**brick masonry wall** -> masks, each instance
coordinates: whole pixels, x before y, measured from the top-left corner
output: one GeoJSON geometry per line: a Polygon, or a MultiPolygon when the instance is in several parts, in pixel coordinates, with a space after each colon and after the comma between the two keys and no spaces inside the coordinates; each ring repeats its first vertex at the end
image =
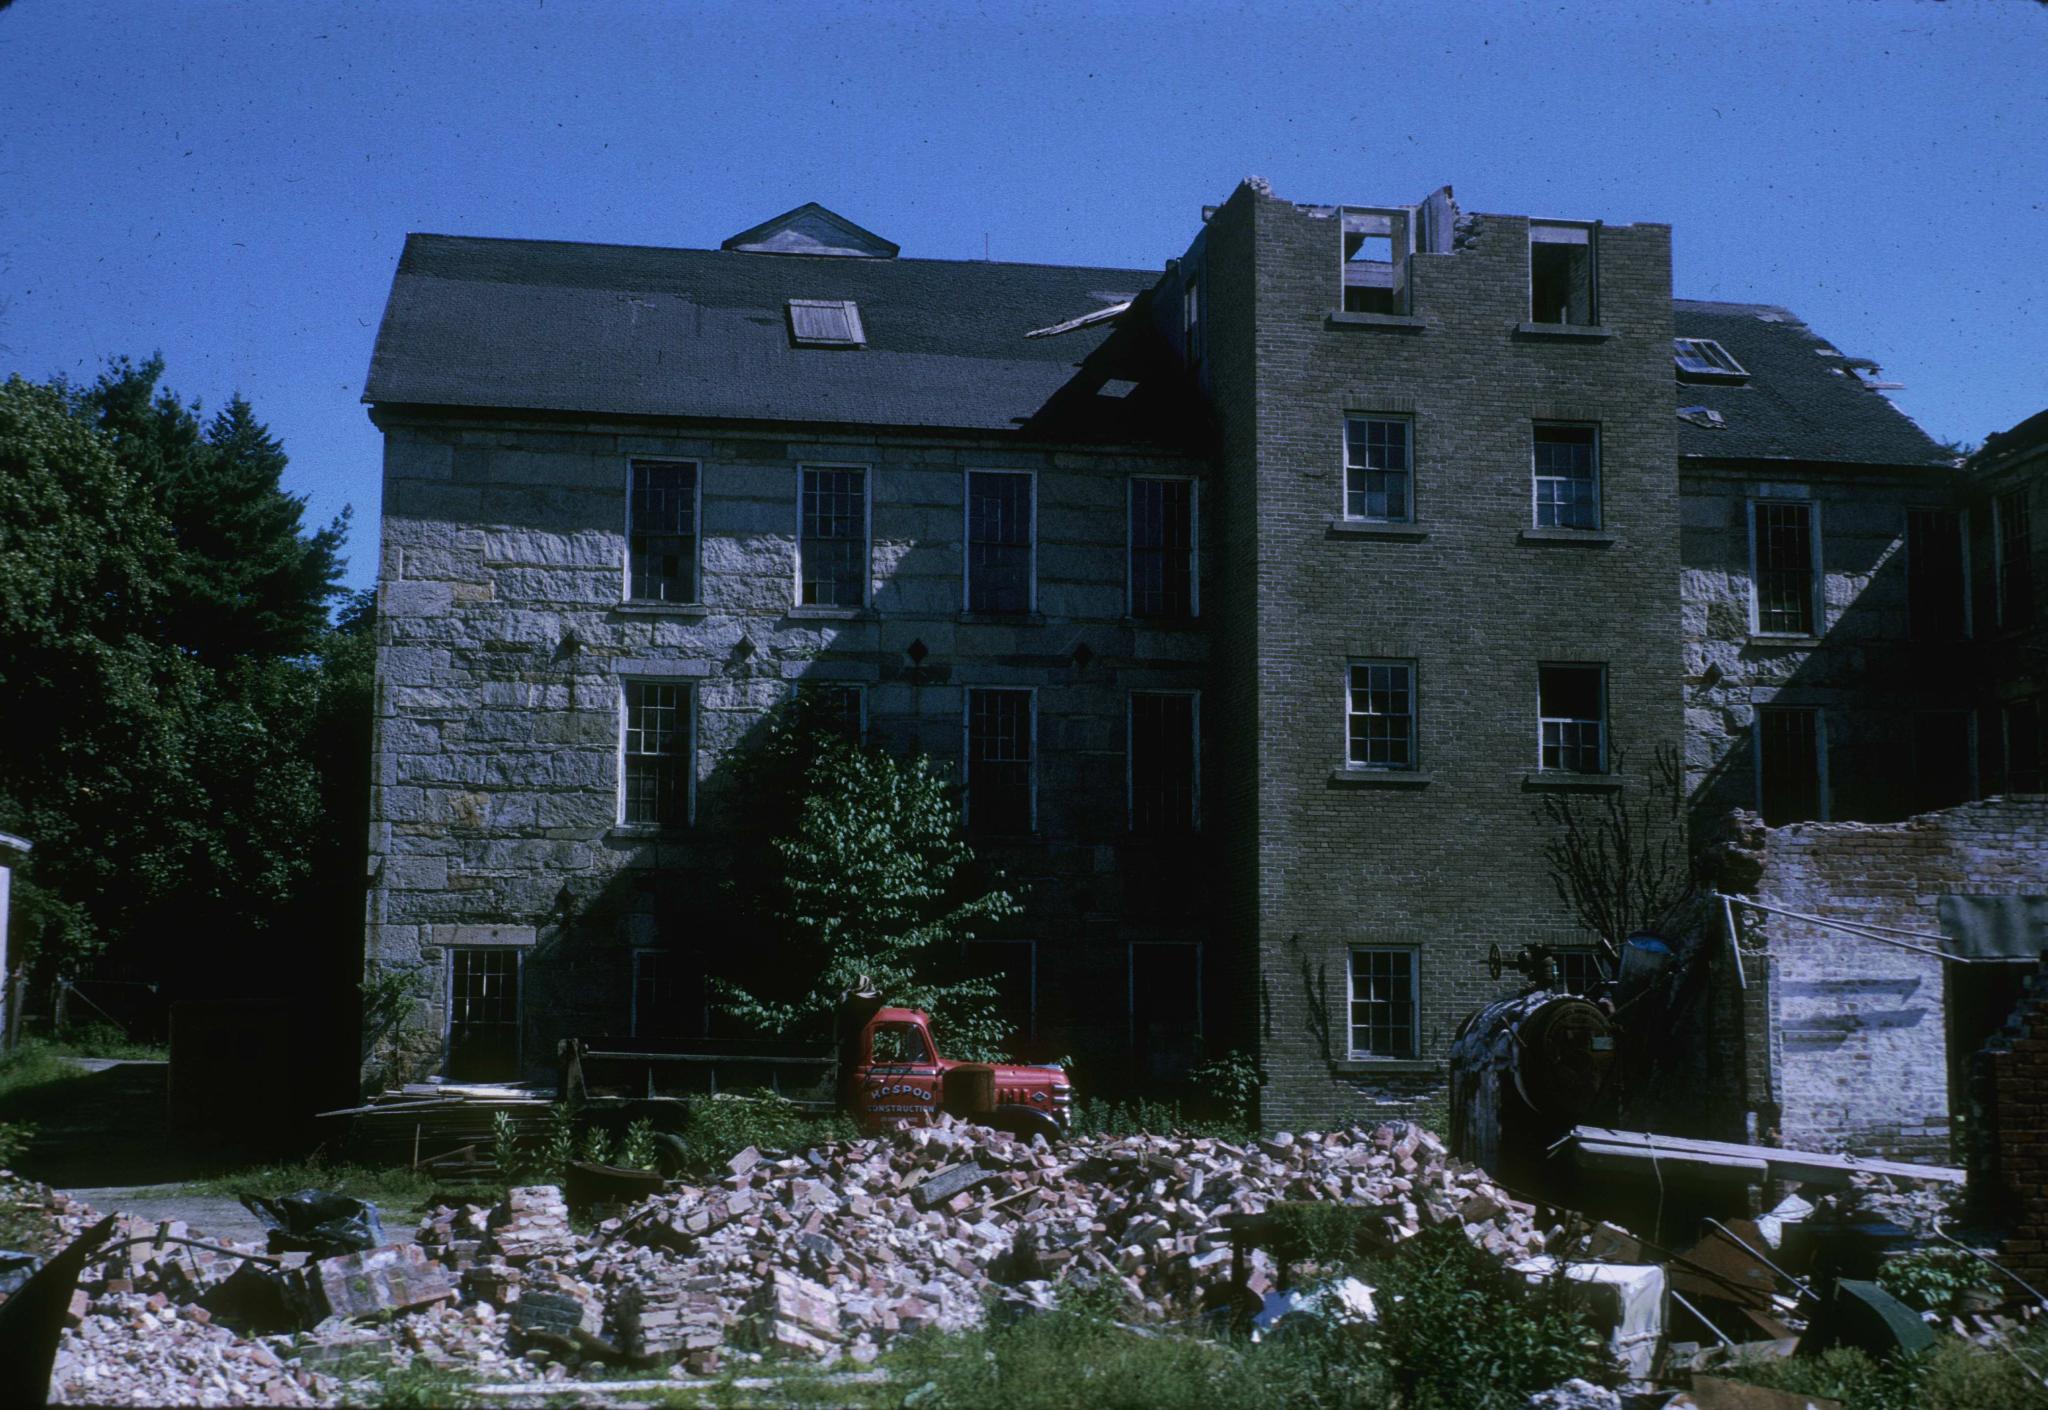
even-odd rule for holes
{"type": "MultiPolygon", "coordinates": [[[[1752,913],[1743,921],[1747,940],[1769,947],[1773,1056],[1784,1143],[1793,1146],[1948,1160],[1952,1090],[1962,1080],[1947,1035],[1958,975],[1940,959],[1783,916],[1757,917],[1752,913]]],[[[2037,895],[2048,888],[2048,798],[1994,798],[1892,824],[1804,824],[1769,830],[1758,897],[1785,910],[1939,936],[1938,902],[1941,895],[2037,895]]]]}
{"type": "Polygon", "coordinates": [[[1972,1060],[1973,1097],[1970,1188],[1974,1213],[1993,1221],[2006,1232],[1999,1252],[2005,1267],[2038,1287],[2048,1280],[2048,965],[2037,971],[2003,1031],[1972,1060]]]}
{"type": "Polygon", "coordinates": [[[1487,945],[1586,942],[1557,901],[1543,862],[1538,763],[1537,668],[1540,661],[1606,664],[1612,738],[1640,759],[1679,740],[1678,537],[1668,228],[1648,225],[1600,230],[1600,317],[1610,336],[1589,339],[1517,332],[1528,315],[1527,220],[1481,216],[1476,242],[1413,260],[1415,328],[1331,318],[1341,305],[1339,222],[1243,188],[1209,226],[1251,243],[1255,381],[1251,433],[1226,439],[1219,475],[1228,486],[1256,485],[1256,623],[1247,634],[1256,651],[1258,1003],[1267,1125],[1320,1124],[1411,1104],[1443,1084],[1442,1058],[1458,1022],[1505,987],[1485,975],[1487,945]],[[1330,523],[1341,512],[1344,415],[1375,410],[1413,417],[1416,539],[1349,535],[1330,523]],[[1417,672],[1420,786],[1345,773],[1344,669],[1355,656],[1412,659],[1417,672]],[[1603,531],[1560,542],[1531,537],[1532,424],[1545,419],[1599,424],[1603,531]],[[1411,1062],[1353,1058],[1348,1032],[1348,954],[1355,943],[1415,947],[1420,987],[1420,1050],[1411,1062]]]}
{"type": "Polygon", "coordinates": [[[1972,687],[1966,647],[1911,640],[1905,526],[1910,508],[1950,506],[1952,481],[1936,470],[1893,475],[1868,467],[1789,463],[1721,464],[1690,460],[1681,466],[1684,652],[1687,780],[1697,822],[1758,804],[1752,728],[1759,705],[1820,710],[1830,819],[1892,822],[1922,809],[1926,776],[1915,767],[1915,712],[1970,709],[1972,687]],[[1814,503],[1821,551],[1823,615],[1812,638],[1769,637],[1751,632],[1753,583],[1749,519],[1752,498],[1803,500],[1814,503]]]}
{"type": "Polygon", "coordinates": [[[1124,763],[1128,693],[1141,689],[1199,689],[1207,683],[1207,625],[1134,623],[1125,609],[1126,484],[1137,473],[1204,476],[1203,464],[1178,458],[920,438],[753,434],[599,424],[489,422],[387,413],[379,663],[368,930],[371,963],[421,974],[424,996],[385,1052],[409,1075],[438,1069],[451,949],[474,944],[525,951],[524,1068],[545,1073],[559,1037],[626,1029],[633,950],[664,946],[687,963],[732,940],[718,904],[727,764],[797,679],[865,685],[871,736],[893,747],[927,751],[950,773],[962,758],[964,691],[973,684],[1037,689],[1038,835],[983,849],[1028,896],[1015,936],[1039,941],[1039,1024],[1071,1050],[1122,1051],[1128,1038],[1129,941],[1210,939],[1202,844],[1142,847],[1128,836],[1124,763]],[[622,678],[673,677],[690,685],[695,703],[696,824],[660,834],[618,825],[622,678]],[[1038,477],[1038,613],[1022,621],[966,620],[962,608],[964,470],[1029,469],[1038,477]],[[628,460],[637,456],[698,461],[702,488],[701,607],[655,608],[623,603],[628,460]],[[825,462],[868,466],[873,540],[871,607],[853,612],[793,608],[798,465],[825,462]],[[915,639],[929,650],[921,682],[912,680],[905,649],[915,639]]]}

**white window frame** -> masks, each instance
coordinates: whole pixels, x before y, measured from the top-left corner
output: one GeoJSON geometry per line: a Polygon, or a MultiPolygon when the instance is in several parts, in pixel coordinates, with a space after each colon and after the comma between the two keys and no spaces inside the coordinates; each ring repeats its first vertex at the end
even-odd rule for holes
{"type": "Polygon", "coordinates": [[[1746,380],[1750,374],[1717,340],[1705,338],[1674,337],[1674,363],[1678,371],[1691,378],[1732,381],[1746,380]]]}
{"type": "Polygon", "coordinates": [[[702,564],[704,462],[696,458],[635,455],[627,458],[625,468],[625,536],[621,583],[621,602],[629,604],[648,604],[660,606],[698,606],[705,600],[702,564]],[[691,576],[695,592],[688,602],[676,602],[655,598],[637,598],[633,596],[634,540],[633,508],[634,494],[634,471],[637,466],[690,466],[694,471],[692,506],[693,523],[691,576]]]}
{"type": "Polygon", "coordinates": [[[996,691],[1027,694],[1027,738],[1030,755],[1028,762],[1028,836],[1039,832],[1037,811],[1040,752],[1038,741],[1038,688],[1029,686],[989,685],[966,685],[962,693],[962,731],[961,778],[964,827],[973,828],[972,763],[973,695],[978,691],[996,691]]]}
{"type": "Polygon", "coordinates": [[[795,479],[796,523],[792,603],[797,606],[845,607],[851,610],[865,609],[873,598],[873,470],[870,465],[857,462],[804,461],[797,466],[795,479]],[[803,547],[805,536],[804,500],[804,477],[810,471],[838,472],[859,471],[862,477],[862,548],[861,601],[855,604],[804,604],[803,599],[803,547]]]}
{"type": "Polygon", "coordinates": [[[1612,773],[1610,672],[1607,663],[1547,660],[1539,662],[1537,669],[1536,698],[1538,726],[1537,743],[1537,771],[1551,776],[1594,778],[1608,776],[1612,773]],[[1600,692],[1599,741],[1600,769],[1591,773],[1567,769],[1546,767],[1543,760],[1545,726],[1552,724],[1581,724],[1587,722],[1576,716],[1548,716],[1543,713],[1541,681],[1544,669],[1584,670],[1597,672],[1600,692]]]}
{"type": "Polygon", "coordinates": [[[1530,322],[1553,327],[1599,327],[1601,311],[1598,222],[1532,220],[1529,224],[1528,248],[1525,252],[1527,297],[1525,303],[1530,322]],[[1583,324],[1551,321],[1541,316],[1534,303],[1534,247],[1540,244],[1584,245],[1587,249],[1588,269],[1588,321],[1583,324]]]}
{"type": "Polygon", "coordinates": [[[696,678],[635,674],[618,676],[618,727],[615,758],[616,778],[614,824],[619,830],[637,833],[658,833],[694,826],[697,795],[697,777],[700,693],[696,678]],[[673,685],[682,690],[687,700],[685,713],[688,738],[682,761],[684,776],[684,816],[680,821],[669,824],[626,821],[628,764],[629,756],[626,751],[632,685],[673,685]]]}
{"type": "Polygon", "coordinates": [[[1817,706],[1785,705],[1761,701],[1753,708],[1751,729],[1753,792],[1753,806],[1759,818],[1763,817],[1765,787],[1761,714],[1769,710],[1797,711],[1810,714],[1814,721],[1815,777],[1817,793],[1816,805],[1817,815],[1812,821],[1823,822],[1832,821],[1832,812],[1827,711],[1817,706]]]}
{"type": "Polygon", "coordinates": [[[865,346],[865,332],[857,302],[852,300],[802,299],[793,298],[786,300],[786,310],[792,341],[800,347],[857,348],[865,346]],[[845,338],[805,335],[799,329],[796,312],[798,308],[835,309],[843,311],[848,321],[850,335],[845,338]]]}
{"type": "Polygon", "coordinates": [[[1028,952],[1028,1001],[1025,1028],[1022,1035],[1027,1040],[1037,1037],[1039,966],[1038,968],[1039,941],[1035,938],[977,937],[963,943],[963,949],[968,950],[978,946],[996,947],[1011,946],[1024,946],[1028,952]]]}
{"type": "Polygon", "coordinates": [[[1202,823],[1201,758],[1201,692],[1197,689],[1156,689],[1134,688],[1127,692],[1125,771],[1127,814],[1127,831],[1135,832],[1135,704],[1137,696],[1184,696],[1190,699],[1190,836],[1200,832],[1202,823]]]}
{"type": "Polygon", "coordinates": [[[1136,1005],[1135,957],[1139,947],[1179,947],[1193,950],[1195,1005],[1192,1017],[1193,1032],[1198,1041],[1204,1036],[1203,1009],[1205,946],[1201,940],[1148,939],[1127,942],[1127,1050],[1136,1053],[1135,1023],[1136,1005]]]}
{"type": "Polygon", "coordinates": [[[1603,453],[1601,426],[1598,422],[1542,419],[1530,422],[1530,523],[1533,528],[1544,530],[1556,529],[1565,532],[1598,533],[1605,524],[1603,453]],[[1537,487],[1540,482],[1561,477],[1540,475],[1535,464],[1539,433],[1547,429],[1591,430],[1593,523],[1589,525],[1544,525],[1541,521],[1542,506],[1537,487]]]}
{"type": "Polygon", "coordinates": [[[1342,755],[1346,769],[1364,772],[1409,773],[1420,770],[1419,733],[1419,672],[1417,662],[1411,658],[1347,657],[1343,674],[1343,740],[1342,755]],[[1409,706],[1407,739],[1409,760],[1407,764],[1378,763],[1352,760],[1351,752],[1351,721],[1362,713],[1365,718],[1389,718],[1353,710],[1353,670],[1361,668],[1396,667],[1405,671],[1409,706]]]}
{"type": "MultiPolygon", "coordinates": [[[[1128,478],[1126,488],[1126,614],[1135,620],[1152,621],[1173,621],[1178,619],[1166,617],[1139,617],[1136,611],[1135,592],[1135,486],[1141,481],[1186,483],[1189,487],[1188,620],[1200,620],[1199,576],[1200,564],[1200,481],[1191,476],[1136,474],[1128,478]]],[[[1036,501],[1034,485],[1033,576],[1035,589],[1036,501]]]]}
{"type": "Polygon", "coordinates": [[[1799,640],[1824,636],[1827,630],[1823,540],[1822,505],[1817,499],[1804,495],[1766,493],[1749,496],[1744,504],[1749,548],[1748,626],[1751,636],[1799,640]],[[1758,511],[1760,506],[1803,506],[1808,510],[1810,573],[1809,630],[1788,632],[1762,629],[1758,529],[1758,511]]]}
{"type": "Polygon", "coordinates": [[[1360,523],[1408,524],[1416,523],[1416,423],[1413,414],[1363,411],[1345,412],[1340,444],[1340,517],[1349,522],[1360,523]],[[1402,424],[1405,428],[1406,465],[1403,472],[1406,477],[1405,499],[1406,513],[1398,517],[1355,516],[1350,510],[1351,470],[1367,471],[1372,467],[1352,464],[1350,426],[1354,423],[1384,422],[1402,424]]]}
{"type": "Polygon", "coordinates": [[[1422,1049],[1422,1017],[1419,999],[1420,947],[1415,945],[1357,944],[1348,945],[1346,956],[1346,1002],[1343,1016],[1345,1048],[1350,1060],[1362,1062],[1391,1062],[1414,1061],[1420,1057],[1422,1049]],[[1356,957],[1362,954],[1395,954],[1407,956],[1408,967],[1409,1047],[1406,1053],[1381,1053],[1359,1048],[1356,1042],[1355,1006],[1359,1003],[1356,986],[1356,957]]]}
{"type": "Polygon", "coordinates": [[[1029,504],[1029,532],[1026,605],[1023,613],[983,613],[995,617],[1029,616],[1037,612],[1037,567],[1039,543],[1037,470],[970,467],[963,472],[962,547],[962,612],[973,612],[972,604],[972,479],[977,474],[1022,476],[1027,479],[1029,504]]]}

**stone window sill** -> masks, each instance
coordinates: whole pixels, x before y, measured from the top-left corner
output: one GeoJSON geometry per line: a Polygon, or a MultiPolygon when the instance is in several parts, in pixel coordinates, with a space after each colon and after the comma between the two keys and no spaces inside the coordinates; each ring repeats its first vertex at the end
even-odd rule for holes
{"type": "Polygon", "coordinates": [[[868,607],[848,607],[821,605],[794,604],[784,614],[786,618],[805,620],[860,620],[873,618],[876,614],[868,607]]]}
{"type": "Polygon", "coordinates": [[[1433,775],[1422,771],[1381,768],[1351,767],[1339,767],[1331,771],[1329,781],[1332,785],[1392,788],[1423,788],[1433,783],[1433,775]]]}
{"type": "Polygon", "coordinates": [[[1603,530],[1545,526],[1533,526],[1521,530],[1517,538],[1522,544],[1552,546],[1609,547],[1616,543],[1616,536],[1603,530]]]}
{"type": "Polygon", "coordinates": [[[1426,320],[1412,316],[1333,310],[1327,314],[1326,327],[1333,329],[1375,329],[1402,332],[1418,332],[1429,326],[1426,320]]]}
{"type": "Polygon", "coordinates": [[[1174,616],[1141,616],[1126,614],[1121,620],[1134,628],[1168,631],[1183,631],[1206,627],[1206,620],[1196,617],[1174,616]]]}
{"type": "Polygon", "coordinates": [[[1330,516],[1327,521],[1327,537],[1334,538],[1395,542],[1421,542],[1429,537],[1428,531],[1408,523],[1351,519],[1340,516],[1330,516]]]}
{"type": "Polygon", "coordinates": [[[1619,791],[1623,786],[1622,778],[1612,774],[1585,774],[1556,770],[1538,770],[1524,773],[1523,788],[1530,791],[1591,792],[1606,792],[1619,791]]]}
{"type": "Polygon", "coordinates": [[[1442,1064],[1432,1060],[1353,1056],[1333,1061],[1330,1066],[1337,1074],[1349,1076],[1372,1075],[1432,1074],[1441,1070],[1442,1064]]]}
{"type": "Polygon", "coordinates": [[[964,611],[958,614],[957,621],[961,624],[1023,626],[1040,626],[1046,623],[1047,617],[1041,612],[1000,613],[964,611]]]}
{"type": "Polygon", "coordinates": [[[1799,649],[1813,649],[1822,645],[1822,637],[1809,635],[1750,633],[1747,638],[1747,645],[1754,647],[1799,649]]]}
{"type": "Polygon", "coordinates": [[[691,830],[688,826],[637,824],[616,824],[607,831],[607,837],[615,840],[639,842],[656,842],[681,840],[691,835],[691,830]]]}
{"type": "Polygon", "coordinates": [[[1521,322],[1515,326],[1514,331],[1517,336],[1575,341],[1599,341],[1611,338],[1614,334],[1612,329],[1598,325],[1578,325],[1551,323],[1521,322]]]}
{"type": "Polygon", "coordinates": [[[675,603],[651,601],[631,601],[615,604],[612,610],[620,614],[686,618],[702,618],[709,615],[710,607],[700,603],[675,603]]]}

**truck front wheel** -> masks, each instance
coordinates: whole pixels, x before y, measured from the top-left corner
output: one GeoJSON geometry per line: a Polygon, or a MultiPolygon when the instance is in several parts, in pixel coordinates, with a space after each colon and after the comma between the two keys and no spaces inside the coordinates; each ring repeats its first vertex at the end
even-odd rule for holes
{"type": "Polygon", "coordinates": [[[1034,1135],[1042,1135],[1050,1142],[1058,1140],[1062,1134],[1058,1124],[1048,1113],[1014,1103],[1005,1103],[996,1106],[988,1124],[995,1129],[1011,1132],[1027,1139],[1034,1135]]]}

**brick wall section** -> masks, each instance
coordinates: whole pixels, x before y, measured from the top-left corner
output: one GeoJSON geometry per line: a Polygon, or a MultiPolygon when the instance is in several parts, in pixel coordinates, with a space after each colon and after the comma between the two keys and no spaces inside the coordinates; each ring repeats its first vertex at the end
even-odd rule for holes
{"type": "Polygon", "coordinates": [[[1207,627],[1133,623],[1125,608],[1126,483],[1134,473],[1204,475],[1202,463],[1169,457],[946,440],[434,417],[383,410],[386,450],[368,947],[373,964],[422,972],[426,995],[401,1038],[413,1072],[438,1069],[450,948],[505,944],[526,950],[524,1066],[544,1074],[558,1037],[626,1029],[632,950],[663,945],[687,962],[734,940],[719,917],[725,765],[798,678],[865,684],[872,736],[894,748],[922,749],[953,771],[962,754],[964,690],[975,685],[1037,688],[1039,836],[983,850],[1030,894],[1014,936],[1039,940],[1039,1023],[1077,1049],[1121,1051],[1127,1038],[1128,941],[1210,939],[1201,846],[1141,847],[1128,836],[1124,762],[1128,694],[1135,689],[1195,689],[1207,684],[1207,627]],[[696,696],[696,825],[657,836],[617,826],[622,677],[682,678],[696,696]],[[874,546],[871,611],[839,616],[792,610],[798,466],[809,461],[868,466],[874,546]],[[640,456],[697,460],[703,487],[700,609],[622,608],[628,460],[640,456]],[[964,470],[1028,469],[1037,472],[1039,615],[1023,622],[962,620],[964,470]],[[905,648],[918,639],[929,649],[923,684],[910,681],[905,648]]]}
{"type": "Polygon", "coordinates": [[[1970,1188],[1974,1211],[2001,1226],[2006,1236],[2000,1250],[2005,1267],[2038,1287],[2048,1282],[2048,964],[2036,974],[2003,1032],[1972,1060],[1973,1115],[1970,1188]]]}
{"type": "MultiPolygon", "coordinates": [[[[1750,914],[1743,923],[1750,941],[1767,943],[1771,962],[1772,1056],[1785,1145],[1811,1149],[1837,1149],[1948,1161],[1953,1067],[1946,1035],[1954,976],[1943,960],[1787,917],[1750,914]]],[[[1942,894],[2040,895],[2048,872],[2048,799],[2015,797],[1977,802],[1892,824],[1804,824],[1769,830],[1758,899],[1807,914],[1939,936],[1938,900],[1942,894]]]]}
{"type": "Polygon", "coordinates": [[[1254,397],[1225,408],[1220,476],[1236,504],[1255,496],[1254,622],[1229,638],[1255,650],[1256,910],[1261,1055],[1270,1078],[1262,1106],[1267,1125],[1323,1124],[1414,1101],[1442,1084],[1442,1058],[1458,1022],[1504,989],[1485,974],[1487,944],[1585,943],[1555,898],[1540,853],[1547,831],[1537,818],[1537,665],[1546,661],[1606,664],[1613,737],[1641,756],[1679,739],[1678,537],[1668,228],[1645,225],[1600,231],[1600,307],[1608,338],[1581,339],[1516,333],[1528,314],[1527,220],[1482,216],[1477,240],[1455,253],[1413,259],[1415,329],[1331,319],[1341,304],[1339,222],[1245,187],[1210,222],[1212,272],[1226,237],[1251,270],[1254,397]],[[1420,788],[1332,778],[1345,762],[1344,668],[1349,657],[1408,658],[1417,668],[1420,788]],[[1344,414],[1374,410],[1413,416],[1417,541],[1331,532],[1341,508],[1344,414]],[[1589,421],[1600,425],[1603,534],[1567,543],[1529,542],[1533,422],[1589,421]],[[1420,984],[1420,1050],[1413,1062],[1353,1059],[1348,1032],[1347,960],[1353,944],[1415,946],[1420,984]]]}

